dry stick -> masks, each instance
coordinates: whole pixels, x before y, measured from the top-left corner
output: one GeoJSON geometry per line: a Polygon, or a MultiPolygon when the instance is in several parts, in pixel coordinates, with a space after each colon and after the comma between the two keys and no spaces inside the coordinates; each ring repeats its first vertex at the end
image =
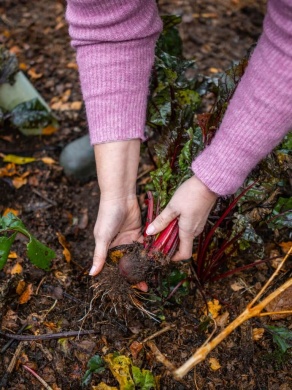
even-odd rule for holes
{"type": "Polygon", "coordinates": [[[53,390],[52,387],[49,386],[36,372],[29,367],[25,365],[23,365],[23,369],[24,368],[34,376],[45,388],[45,389],[49,390],[53,390]]]}
{"type": "Polygon", "coordinates": [[[160,330],[149,336],[143,340],[142,339],[142,343],[146,343],[147,341],[151,340],[160,335],[168,331],[169,330],[173,329],[176,326],[174,325],[170,325],[166,326],[160,330]]]}
{"type": "Polygon", "coordinates": [[[209,353],[232,332],[240,325],[247,320],[253,317],[258,316],[261,312],[267,305],[270,302],[287,289],[292,285],[292,277],[281,286],[265,298],[262,302],[258,303],[255,307],[251,307],[263,294],[269,285],[274,279],[289,256],[292,251],[292,245],[288,252],[273,274],[268,281],[257,295],[242,313],[209,343],[199,348],[194,355],[185,362],[182,366],[175,370],[173,372],[174,377],[180,379],[184,377],[187,373],[199,363],[204,360],[209,353]]]}
{"type": "Polygon", "coordinates": [[[291,314],[292,316],[292,310],[282,310],[284,311],[280,311],[270,312],[261,313],[257,316],[261,317],[266,316],[276,315],[289,314],[291,314]]]}
{"type": "Polygon", "coordinates": [[[0,384],[0,388],[2,389],[6,389],[8,384],[9,378],[13,371],[17,360],[22,350],[24,342],[20,342],[16,349],[14,354],[6,371],[4,375],[1,380],[0,384]]]}

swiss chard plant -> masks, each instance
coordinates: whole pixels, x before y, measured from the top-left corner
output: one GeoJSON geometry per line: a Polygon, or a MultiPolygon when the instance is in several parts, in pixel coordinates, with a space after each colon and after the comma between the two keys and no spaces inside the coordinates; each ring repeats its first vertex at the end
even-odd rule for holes
{"type": "Polygon", "coordinates": [[[27,256],[30,261],[36,266],[45,270],[49,270],[51,261],[55,257],[55,253],[49,248],[36,239],[27,229],[21,220],[12,213],[9,213],[5,216],[0,217],[0,271],[4,267],[6,263],[12,246],[18,233],[28,238],[28,243],[26,244],[27,250],[27,256]]]}

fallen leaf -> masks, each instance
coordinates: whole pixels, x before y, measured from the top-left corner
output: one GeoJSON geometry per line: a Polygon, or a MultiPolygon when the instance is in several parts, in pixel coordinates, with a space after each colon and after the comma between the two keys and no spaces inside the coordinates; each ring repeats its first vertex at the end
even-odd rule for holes
{"type": "Polygon", "coordinates": [[[22,187],[23,185],[27,184],[27,178],[25,177],[23,177],[19,176],[21,177],[16,177],[12,179],[12,183],[15,188],[18,189],[22,187]]]}
{"type": "Polygon", "coordinates": [[[134,341],[130,346],[130,350],[132,355],[134,359],[137,359],[138,356],[143,347],[143,344],[137,341],[134,341]]]}
{"type": "Polygon", "coordinates": [[[129,358],[123,355],[118,355],[111,353],[105,356],[104,357],[104,361],[107,363],[110,370],[115,378],[119,383],[120,387],[120,390],[133,389],[135,389],[135,385],[130,373],[131,361],[129,358]]]}
{"type": "Polygon", "coordinates": [[[19,214],[19,211],[15,209],[10,208],[6,208],[3,213],[3,216],[5,216],[10,213],[11,213],[16,216],[20,215],[19,214]]]}
{"type": "Polygon", "coordinates": [[[68,263],[71,261],[71,254],[68,248],[68,245],[64,236],[59,232],[56,233],[56,234],[58,238],[59,242],[62,246],[64,248],[63,253],[65,258],[68,263]]]}
{"type": "Polygon", "coordinates": [[[24,292],[26,285],[25,281],[24,280],[20,280],[18,283],[18,284],[16,288],[16,292],[19,296],[20,295],[24,292]]]}
{"type": "Polygon", "coordinates": [[[283,242],[279,244],[282,249],[282,251],[285,253],[283,254],[287,254],[290,249],[292,245],[292,241],[288,242],[283,242]]]}
{"type": "Polygon", "coordinates": [[[10,275],[18,274],[22,273],[23,269],[24,268],[20,265],[22,264],[16,263],[12,268],[10,273],[12,274],[10,275]]]}
{"type": "Polygon", "coordinates": [[[238,291],[244,288],[244,286],[238,282],[234,282],[236,283],[232,283],[230,286],[233,291],[238,291]]]}
{"type": "Polygon", "coordinates": [[[30,163],[36,161],[36,159],[32,157],[23,157],[11,154],[8,155],[7,155],[3,158],[3,162],[8,162],[13,163],[18,165],[22,165],[30,163]]]}
{"type": "Polygon", "coordinates": [[[57,331],[59,327],[55,323],[51,322],[44,322],[44,325],[48,328],[55,332],[57,331]]]}
{"type": "Polygon", "coordinates": [[[12,143],[13,141],[13,136],[11,135],[1,135],[0,138],[8,142],[12,143]]]}
{"type": "Polygon", "coordinates": [[[50,135],[54,133],[58,130],[58,127],[56,126],[50,125],[42,129],[42,135],[50,135]]]}
{"type": "Polygon", "coordinates": [[[2,329],[15,330],[16,330],[20,327],[19,326],[17,323],[18,316],[17,313],[10,309],[8,309],[8,310],[4,316],[3,316],[1,324],[2,329]]]}
{"type": "Polygon", "coordinates": [[[70,69],[78,70],[78,66],[76,62],[70,62],[65,66],[70,69]]]}
{"type": "Polygon", "coordinates": [[[253,328],[252,331],[253,340],[256,341],[262,338],[263,334],[264,334],[265,330],[264,328],[253,328]]]}
{"type": "Polygon", "coordinates": [[[56,161],[53,159],[49,157],[44,157],[40,159],[42,162],[48,165],[51,165],[56,164],[56,161]]]}
{"type": "Polygon", "coordinates": [[[27,70],[28,66],[24,63],[23,62],[19,64],[19,69],[25,71],[27,70]]]}
{"type": "MultiPolygon", "coordinates": [[[[267,305],[265,309],[269,312],[275,312],[287,310],[292,310],[292,286],[288,287],[284,292],[279,295],[267,305]]],[[[270,316],[271,320],[276,320],[284,318],[285,318],[292,315],[290,314],[275,314],[270,316]]]]}
{"type": "Polygon", "coordinates": [[[74,101],[76,102],[72,102],[70,106],[70,109],[73,110],[77,110],[77,111],[81,109],[82,107],[82,101],[74,101]]]}
{"type": "Polygon", "coordinates": [[[224,313],[216,318],[216,322],[217,326],[223,328],[227,323],[229,318],[229,314],[228,312],[224,312],[224,313]]]}
{"type": "Polygon", "coordinates": [[[205,315],[210,314],[214,320],[218,315],[221,308],[221,305],[220,305],[218,300],[216,299],[215,299],[212,301],[207,302],[208,307],[208,311],[205,309],[204,311],[205,315]]]}
{"type": "Polygon", "coordinates": [[[43,75],[43,73],[37,73],[37,72],[34,68],[30,68],[32,69],[29,69],[27,73],[28,73],[28,74],[31,78],[36,80],[37,79],[41,78],[43,75]]]}
{"type": "Polygon", "coordinates": [[[11,251],[8,256],[9,259],[16,259],[18,256],[16,252],[13,252],[11,251]]]}
{"type": "Polygon", "coordinates": [[[29,284],[28,284],[23,292],[20,296],[18,301],[19,301],[20,304],[24,304],[28,302],[31,298],[33,294],[33,287],[31,283],[29,284]]]}
{"type": "Polygon", "coordinates": [[[219,362],[216,358],[210,358],[209,360],[210,366],[213,371],[216,371],[221,368],[221,366],[219,362]]]}
{"type": "Polygon", "coordinates": [[[100,383],[96,386],[92,386],[92,390],[118,390],[118,388],[117,387],[113,387],[109,386],[103,382],[100,383]]]}
{"type": "Polygon", "coordinates": [[[5,166],[6,167],[0,168],[0,177],[8,177],[13,176],[18,173],[17,172],[16,167],[14,163],[10,163],[5,166]]]}

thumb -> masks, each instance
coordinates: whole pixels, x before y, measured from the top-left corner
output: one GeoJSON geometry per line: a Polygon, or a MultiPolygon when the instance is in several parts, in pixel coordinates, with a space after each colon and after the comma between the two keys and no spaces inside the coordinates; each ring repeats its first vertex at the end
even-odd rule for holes
{"type": "Polygon", "coordinates": [[[161,214],[157,216],[153,222],[149,225],[146,231],[147,236],[148,235],[153,235],[158,233],[165,229],[169,224],[172,221],[180,214],[175,210],[174,210],[170,204],[161,212],[161,214]]]}
{"type": "Polygon", "coordinates": [[[100,237],[96,239],[96,244],[94,253],[93,258],[93,264],[91,270],[90,269],[89,275],[94,276],[101,272],[102,269],[106,260],[108,250],[110,242],[108,242],[100,237]]]}

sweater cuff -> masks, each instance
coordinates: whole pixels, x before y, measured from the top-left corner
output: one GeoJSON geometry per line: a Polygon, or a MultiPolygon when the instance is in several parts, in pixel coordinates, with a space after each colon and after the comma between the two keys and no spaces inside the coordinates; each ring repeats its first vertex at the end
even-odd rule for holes
{"type": "Polygon", "coordinates": [[[83,95],[85,102],[91,142],[93,144],[121,140],[125,140],[137,138],[144,139],[144,131],[146,116],[146,110],[149,80],[154,58],[154,52],[157,34],[152,36],[132,41],[97,43],[93,45],[78,46],[77,51],[77,58],[83,95]]]}

